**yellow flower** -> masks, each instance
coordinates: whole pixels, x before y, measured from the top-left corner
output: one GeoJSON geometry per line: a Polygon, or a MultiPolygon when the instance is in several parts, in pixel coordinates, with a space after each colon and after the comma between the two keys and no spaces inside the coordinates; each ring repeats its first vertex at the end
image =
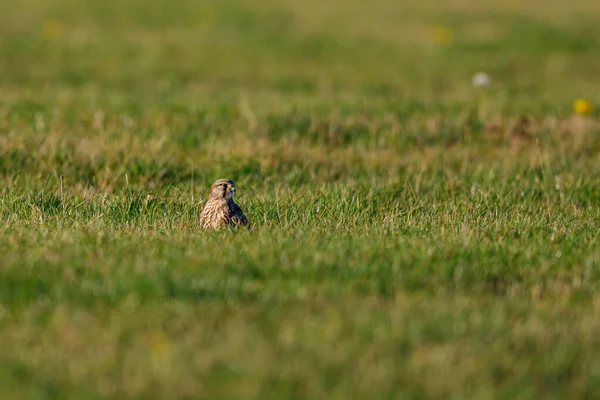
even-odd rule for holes
{"type": "Polygon", "coordinates": [[[44,21],[41,28],[41,32],[43,37],[50,39],[56,39],[62,36],[63,32],[63,23],[56,19],[49,19],[44,21]]]}
{"type": "Polygon", "coordinates": [[[156,358],[163,358],[169,355],[170,349],[170,344],[168,336],[164,332],[160,331],[156,331],[151,333],[149,337],[149,345],[151,352],[152,356],[156,358]]]}
{"type": "Polygon", "coordinates": [[[574,102],[573,107],[574,107],[574,111],[579,114],[586,115],[591,113],[593,109],[592,104],[586,100],[582,99],[579,99],[574,102]]]}
{"type": "Polygon", "coordinates": [[[448,27],[443,25],[439,25],[434,28],[434,32],[433,33],[435,42],[440,45],[447,45],[453,42],[453,34],[452,30],[448,27]]]}

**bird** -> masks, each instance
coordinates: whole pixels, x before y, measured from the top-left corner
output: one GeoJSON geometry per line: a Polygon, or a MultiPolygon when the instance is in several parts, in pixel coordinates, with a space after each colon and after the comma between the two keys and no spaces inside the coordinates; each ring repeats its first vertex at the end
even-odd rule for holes
{"type": "Polygon", "coordinates": [[[211,185],[209,197],[201,213],[200,220],[203,230],[220,228],[225,225],[248,226],[249,222],[239,205],[235,203],[233,198],[236,190],[234,182],[228,179],[218,179],[211,185]]]}

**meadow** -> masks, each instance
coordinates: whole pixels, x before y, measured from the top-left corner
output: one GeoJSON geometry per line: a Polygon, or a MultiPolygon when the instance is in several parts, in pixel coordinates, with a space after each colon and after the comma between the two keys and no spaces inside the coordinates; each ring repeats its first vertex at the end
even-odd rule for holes
{"type": "Polygon", "coordinates": [[[19,2],[0,0],[0,399],[515,399],[596,398],[600,390],[600,112],[576,113],[572,105],[577,98],[600,106],[600,3],[595,0],[402,1],[384,0],[128,0],[34,0],[19,2]],[[211,182],[222,177],[236,181],[238,202],[252,223],[252,230],[201,231],[198,219],[211,182]],[[470,79],[481,70],[492,78],[490,87],[476,89],[470,79]]]}

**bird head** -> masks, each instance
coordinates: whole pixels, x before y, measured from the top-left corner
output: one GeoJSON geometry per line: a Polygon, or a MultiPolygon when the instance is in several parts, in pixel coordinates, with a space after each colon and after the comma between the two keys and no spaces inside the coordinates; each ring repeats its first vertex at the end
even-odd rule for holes
{"type": "Polygon", "coordinates": [[[219,199],[223,198],[227,200],[232,199],[234,195],[236,190],[234,182],[230,180],[226,179],[218,179],[212,184],[210,191],[210,197],[215,199],[219,199]]]}

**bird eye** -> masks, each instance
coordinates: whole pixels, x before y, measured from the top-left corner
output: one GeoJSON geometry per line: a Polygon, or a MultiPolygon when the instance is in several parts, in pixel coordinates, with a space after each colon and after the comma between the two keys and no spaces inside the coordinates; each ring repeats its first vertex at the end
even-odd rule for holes
{"type": "Polygon", "coordinates": [[[227,188],[227,184],[223,184],[223,186],[222,184],[223,188],[227,188]]]}

